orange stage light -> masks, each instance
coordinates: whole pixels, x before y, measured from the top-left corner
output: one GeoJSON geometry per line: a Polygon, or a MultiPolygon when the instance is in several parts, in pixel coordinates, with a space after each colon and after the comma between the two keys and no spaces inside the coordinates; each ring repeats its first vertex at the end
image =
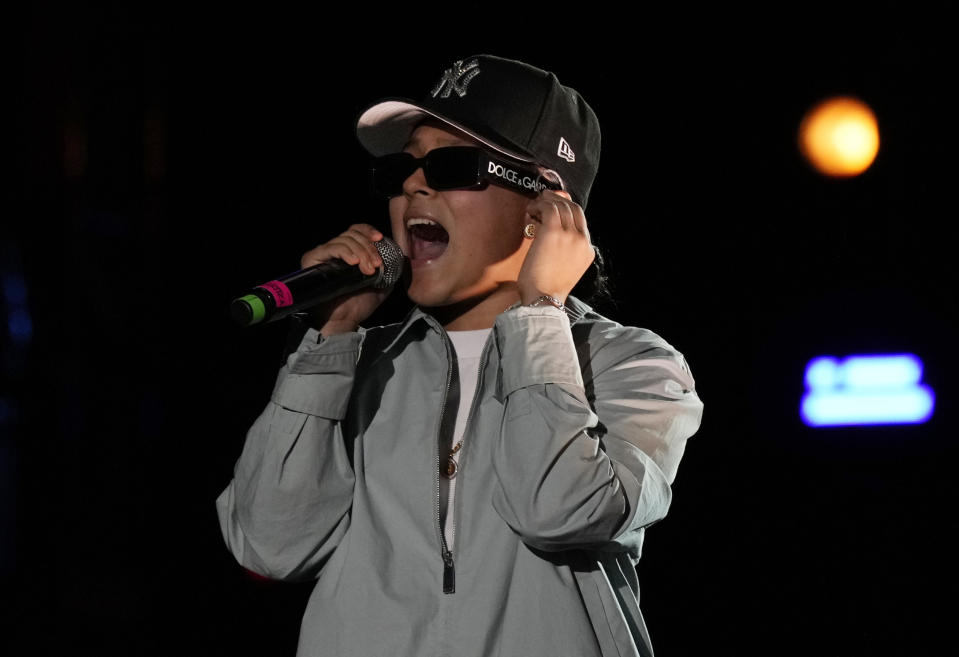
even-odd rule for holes
{"type": "Polygon", "coordinates": [[[808,111],[801,122],[799,130],[799,143],[801,152],[815,169],[825,175],[835,177],[850,177],[860,174],[873,163],[879,148],[879,133],[877,120],[869,106],[857,99],[849,97],[834,97],[821,102],[808,111]]]}

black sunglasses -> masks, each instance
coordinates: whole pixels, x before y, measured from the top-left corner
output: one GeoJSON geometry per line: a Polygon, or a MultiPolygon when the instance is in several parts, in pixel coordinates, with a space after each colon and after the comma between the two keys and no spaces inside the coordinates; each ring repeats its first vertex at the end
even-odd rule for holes
{"type": "Polygon", "coordinates": [[[467,189],[484,189],[489,182],[534,196],[545,189],[556,190],[562,189],[561,185],[545,178],[535,171],[512,162],[495,158],[482,149],[471,146],[454,146],[433,149],[422,158],[415,158],[412,154],[403,152],[375,158],[372,167],[372,192],[378,196],[393,197],[403,194],[403,183],[418,169],[422,167],[427,184],[434,190],[441,191],[467,189]]]}

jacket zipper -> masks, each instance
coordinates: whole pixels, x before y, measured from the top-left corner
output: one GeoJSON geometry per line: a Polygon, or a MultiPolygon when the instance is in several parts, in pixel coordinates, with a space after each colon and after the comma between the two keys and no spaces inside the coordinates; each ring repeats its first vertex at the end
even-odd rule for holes
{"type": "MultiPolygon", "coordinates": [[[[434,470],[436,478],[435,497],[436,525],[440,541],[442,558],[444,566],[443,575],[443,594],[455,594],[455,568],[453,554],[447,544],[440,519],[440,453],[437,445],[436,454],[436,466],[434,470]]],[[[492,337],[492,333],[488,338],[481,356],[479,364],[479,377],[464,428],[464,435],[468,435],[468,431],[474,414],[477,399],[482,390],[484,372],[492,337]]],[[[450,351],[449,338],[444,334],[444,343],[446,347],[448,367],[446,389],[440,415],[439,428],[437,435],[437,441],[441,440],[440,431],[444,425],[443,421],[449,394],[451,389],[453,360],[450,351]]],[[[461,495],[457,495],[454,501],[454,510],[446,519],[451,524],[450,533],[455,542],[456,522],[456,510],[460,505],[461,495]]],[[[460,463],[464,464],[469,441],[465,441],[460,456],[460,463]]]]}
{"type": "Polygon", "coordinates": [[[455,593],[455,574],[453,556],[446,543],[440,516],[440,465],[441,467],[439,444],[442,439],[441,433],[444,426],[444,416],[446,412],[447,401],[451,389],[453,361],[450,352],[449,339],[441,329],[447,356],[447,373],[446,388],[439,418],[439,425],[437,431],[437,444],[434,450],[436,457],[436,464],[434,468],[435,484],[435,514],[436,526],[440,542],[443,565],[443,594],[451,594],[455,593]]]}

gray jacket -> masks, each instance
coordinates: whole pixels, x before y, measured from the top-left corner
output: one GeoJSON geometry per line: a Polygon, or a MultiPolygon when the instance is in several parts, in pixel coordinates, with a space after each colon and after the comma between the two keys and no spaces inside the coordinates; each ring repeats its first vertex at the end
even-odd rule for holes
{"type": "Polygon", "coordinates": [[[429,316],[415,309],[403,323],[323,339],[312,329],[281,370],[269,405],[251,428],[231,482],[216,502],[225,541],[242,566],[275,579],[318,578],[303,618],[298,653],[302,656],[602,657],[652,654],[639,606],[636,569],[646,527],[664,517],[671,501],[671,485],[687,439],[699,426],[702,406],[682,355],[648,330],[620,326],[571,298],[569,318],[553,307],[519,308],[499,315],[485,349],[460,460],[453,516],[455,539],[452,552],[447,550],[439,522],[439,438],[452,428],[450,394],[456,387],[453,349],[443,329],[429,316]]]}

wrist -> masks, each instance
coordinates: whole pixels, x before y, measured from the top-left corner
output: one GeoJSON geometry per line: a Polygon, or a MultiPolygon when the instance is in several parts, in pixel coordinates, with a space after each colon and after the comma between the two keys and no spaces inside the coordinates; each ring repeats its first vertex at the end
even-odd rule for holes
{"type": "Polygon", "coordinates": [[[566,294],[551,293],[534,288],[520,289],[520,301],[522,305],[529,306],[534,304],[541,305],[544,297],[552,298],[561,304],[565,304],[566,294]]]}
{"type": "Polygon", "coordinates": [[[338,334],[354,332],[358,329],[358,324],[351,321],[329,321],[322,325],[324,326],[318,328],[319,333],[325,337],[327,337],[338,334]]]}
{"type": "Polygon", "coordinates": [[[528,307],[554,307],[565,312],[565,299],[562,299],[554,295],[545,294],[541,294],[529,300],[524,298],[522,305],[528,307]]]}

